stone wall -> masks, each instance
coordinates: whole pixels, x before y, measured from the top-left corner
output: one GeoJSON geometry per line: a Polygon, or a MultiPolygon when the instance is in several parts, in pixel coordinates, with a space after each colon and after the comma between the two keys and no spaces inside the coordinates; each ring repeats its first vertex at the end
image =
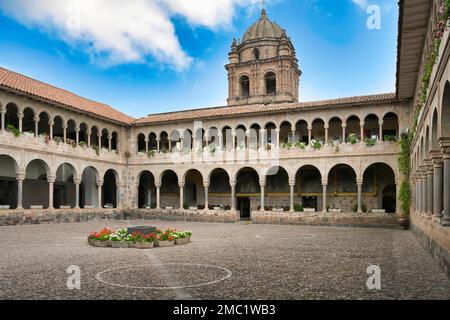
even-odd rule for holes
{"type": "Polygon", "coordinates": [[[413,214],[411,218],[411,230],[425,249],[436,258],[444,272],[450,277],[450,229],[442,226],[425,217],[419,216],[413,214]]]}
{"type": "Polygon", "coordinates": [[[398,229],[405,229],[405,227],[399,220],[399,216],[395,215],[381,214],[352,214],[340,213],[336,214],[308,213],[271,212],[260,211],[254,211],[252,214],[252,222],[260,224],[280,224],[293,225],[316,226],[331,226],[354,227],[372,227],[398,229]]]}

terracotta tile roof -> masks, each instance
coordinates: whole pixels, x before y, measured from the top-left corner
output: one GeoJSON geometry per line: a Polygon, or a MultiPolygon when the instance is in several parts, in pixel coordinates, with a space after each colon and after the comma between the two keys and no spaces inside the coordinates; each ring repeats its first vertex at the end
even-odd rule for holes
{"type": "Polygon", "coordinates": [[[127,124],[135,120],[135,119],[115,109],[108,105],[103,104],[78,96],[70,92],[36,80],[0,67],[0,87],[8,88],[29,95],[44,99],[50,102],[57,103],[72,109],[118,122],[120,123],[127,124]]]}
{"type": "Polygon", "coordinates": [[[200,109],[150,115],[139,119],[133,122],[132,125],[154,124],[158,123],[197,120],[213,118],[219,118],[237,116],[242,116],[254,114],[288,112],[292,111],[318,109],[322,108],[339,107],[359,105],[390,103],[398,102],[395,93],[380,94],[363,96],[350,97],[338,99],[309,102],[293,103],[263,104],[232,106],[200,109]]]}

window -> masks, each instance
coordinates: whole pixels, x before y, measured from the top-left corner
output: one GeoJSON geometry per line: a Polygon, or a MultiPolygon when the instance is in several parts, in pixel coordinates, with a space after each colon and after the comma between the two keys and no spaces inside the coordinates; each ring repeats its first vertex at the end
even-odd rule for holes
{"type": "Polygon", "coordinates": [[[265,75],[266,90],[266,94],[270,95],[275,94],[276,94],[276,75],[272,72],[270,72],[265,75]]]}
{"type": "Polygon", "coordinates": [[[255,60],[259,60],[260,58],[260,52],[258,48],[255,48],[253,51],[254,56],[255,60]]]}
{"type": "Polygon", "coordinates": [[[250,93],[250,84],[249,77],[247,76],[243,76],[240,78],[241,92],[242,97],[249,97],[250,93]]]}

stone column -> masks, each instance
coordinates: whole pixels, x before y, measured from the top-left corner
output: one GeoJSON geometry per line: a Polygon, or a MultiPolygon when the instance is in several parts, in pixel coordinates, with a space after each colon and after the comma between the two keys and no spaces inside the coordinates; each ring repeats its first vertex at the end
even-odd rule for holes
{"type": "Polygon", "coordinates": [[[67,124],[64,124],[62,128],[63,128],[63,136],[64,144],[67,138],[67,128],[68,128],[67,124]]]}
{"type": "Polygon", "coordinates": [[[259,148],[261,149],[265,149],[266,139],[265,140],[266,131],[265,129],[261,129],[260,132],[260,139],[259,148]]]}
{"type": "Polygon", "coordinates": [[[232,137],[232,146],[231,150],[234,151],[236,148],[236,132],[233,128],[231,131],[232,137]]]}
{"type": "Polygon", "coordinates": [[[203,209],[208,210],[209,210],[209,181],[204,181],[203,186],[204,184],[205,200],[205,208],[203,209]]]}
{"type": "Polygon", "coordinates": [[[400,179],[398,178],[395,179],[396,197],[396,214],[399,215],[401,211],[400,206],[399,196],[400,194],[400,179]]]}
{"type": "Polygon", "coordinates": [[[424,164],[422,174],[422,213],[426,215],[427,211],[427,206],[428,208],[427,201],[427,191],[428,193],[427,186],[427,178],[426,167],[424,164]]]}
{"type": "Polygon", "coordinates": [[[172,142],[171,138],[168,139],[169,145],[169,153],[173,152],[172,151],[172,142]]]}
{"type": "Polygon", "coordinates": [[[23,119],[24,115],[23,113],[19,113],[17,114],[19,122],[19,127],[18,129],[21,133],[23,130],[23,119]]]}
{"type": "Polygon", "coordinates": [[[223,136],[221,132],[218,132],[218,146],[220,150],[219,149],[220,153],[223,149],[223,136]]]}
{"type": "Polygon", "coordinates": [[[261,211],[264,211],[265,203],[265,181],[260,181],[260,201],[261,211]]]}
{"type": "Polygon", "coordinates": [[[96,181],[98,188],[98,208],[102,208],[102,190],[103,182],[105,181],[101,180],[97,180],[97,183],[96,181]]]}
{"type": "Polygon", "coordinates": [[[327,192],[328,180],[322,180],[322,185],[323,191],[322,189],[323,205],[322,212],[325,213],[327,213],[327,192]]]}
{"type": "Polygon", "coordinates": [[[443,176],[443,164],[440,156],[436,156],[438,157],[433,158],[433,171],[434,175],[433,180],[434,187],[433,188],[434,193],[433,204],[433,216],[434,220],[440,223],[442,217],[442,213],[443,207],[442,208],[443,194],[442,182],[443,176]]]}
{"type": "Polygon", "coordinates": [[[98,141],[98,149],[100,152],[102,147],[101,140],[102,136],[102,132],[98,132],[98,137],[97,135],[98,141]]]}
{"type": "Polygon", "coordinates": [[[289,180],[290,192],[290,212],[294,212],[294,200],[295,184],[295,180],[289,180]]]}
{"type": "Polygon", "coordinates": [[[80,178],[74,178],[75,190],[75,204],[74,208],[76,209],[80,209],[80,202],[79,204],[80,195],[79,190],[80,192],[80,186],[82,179],[80,178]]]}
{"type": "Polygon", "coordinates": [[[417,176],[418,182],[418,213],[420,214],[422,213],[423,205],[423,201],[422,190],[423,192],[422,186],[423,188],[422,179],[422,173],[419,168],[418,174],[418,178],[417,176]]]}
{"type": "Polygon", "coordinates": [[[346,143],[346,123],[342,123],[342,142],[345,143],[346,143]]]}
{"type": "Polygon", "coordinates": [[[116,181],[116,208],[121,208],[121,199],[120,195],[122,186],[122,183],[120,181],[116,181]]]}
{"type": "Polygon", "coordinates": [[[54,191],[54,184],[56,177],[54,176],[47,176],[47,180],[49,185],[49,204],[48,209],[50,210],[54,209],[53,195],[54,191]]]}
{"type": "Polygon", "coordinates": [[[279,148],[280,146],[280,130],[278,127],[276,130],[276,147],[279,148]]]}
{"type": "Polygon", "coordinates": [[[430,161],[427,167],[427,179],[426,177],[427,184],[427,218],[432,219],[433,213],[433,195],[434,197],[433,190],[434,185],[433,180],[433,166],[430,161]]]}
{"type": "Polygon", "coordinates": [[[184,209],[184,189],[185,183],[183,182],[179,182],[180,199],[179,200],[179,207],[181,210],[184,209]]]}
{"type": "Polygon", "coordinates": [[[327,146],[328,142],[328,134],[329,126],[327,125],[324,127],[325,131],[325,143],[327,146]]]}
{"type": "Polygon", "coordinates": [[[3,131],[5,130],[5,118],[6,110],[2,109],[1,111],[0,109],[1,121],[1,125],[0,130],[3,131]]]}
{"type": "Polygon", "coordinates": [[[361,143],[364,142],[364,127],[365,123],[364,121],[360,121],[360,141],[361,143]]]}
{"type": "Polygon", "coordinates": [[[161,209],[160,196],[160,192],[161,184],[162,183],[158,182],[156,184],[155,182],[156,190],[156,209],[161,209]]]}
{"type": "Polygon", "coordinates": [[[38,116],[33,118],[35,126],[35,137],[38,137],[39,133],[38,132],[38,126],[40,118],[38,116]]]}
{"type": "Polygon", "coordinates": [[[89,149],[91,146],[91,136],[92,132],[90,131],[88,131],[87,134],[87,145],[89,149]]]}
{"type": "Polygon", "coordinates": [[[296,143],[296,132],[295,128],[291,130],[291,143],[294,144],[296,143]]]}
{"type": "Polygon", "coordinates": [[[443,155],[443,211],[442,226],[450,226],[450,139],[444,139],[440,138],[440,142],[443,155]]]}
{"type": "Polygon", "coordinates": [[[309,127],[308,125],[308,145],[312,144],[311,143],[312,137],[312,127],[309,127]]]}
{"type": "Polygon", "coordinates": [[[159,155],[160,151],[160,139],[158,136],[156,140],[157,142],[157,152],[159,155]]]}
{"type": "Polygon", "coordinates": [[[112,136],[110,133],[108,136],[108,151],[111,152],[112,150],[112,136]]]}
{"type": "Polygon", "coordinates": [[[383,126],[384,122],[385,121],[381,120],[379,122],[379,137],[378,141],[383,141],[383,126]]]}
{"type": "Polygon", "coordinates": [[[231,210],[236,210],[236,182],[234,181],[230,181],[231,191],[231,210]]]}
{"type": "Polygon", "coordinates": [[[358,195],[357,197],[358,207],[357,212],[359,213],[363,213],[362,206],[362,193],[363,179],[359,178],[358,177],[357,182],[358,195]]]}
{"type": "Polygon", "coordinates": [[[52,141],[53,138],[53,131],[54,121],[49,121],[48,126],[49,124],[49,136],[52,141]]]}
{"type": "Polygon", "coordinates": [[[17,208],[18,210],[22,210],[23,208],[23,182],[25,178],[25,173],[20,173],[16,174],[16,180],[18,185],[17,202],[17,208]]]}
{"type": "MultiPolygon", "coordinates": [[[[145,152],[147,156],[149,151],[148,144],[149,140],[146,138],[144,139],[145,143],[145,152]]],[[[139,150],[138,151],[139,153],[139,150]]]]}

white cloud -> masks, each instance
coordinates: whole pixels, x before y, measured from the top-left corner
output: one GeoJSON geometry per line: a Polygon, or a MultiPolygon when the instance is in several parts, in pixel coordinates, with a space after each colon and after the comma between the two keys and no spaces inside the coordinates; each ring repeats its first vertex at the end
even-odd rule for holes
{"type": "Polygon", "coordinates": [[[259,2],[258,0],[137,0],[130,1],[117,0],[1,0],[0,5],[2,12],[29,27],[37,27],[46,32],[52,34],[73,46],[81,47],[89,52],[96,61],[105,64],[118,64],[132,62],[144,63],[150,55],[159,62],[173,66],[176,70],[182,70],[188,68],[194,60],[182,49],[170,17],[175,15],[184,17],[188,23],[195,26],[201,26],[212,29],[227,27],[231,25],[237,7],[253,5],[259,2]]]}
{"type": "Polygon", "coordinates": [[[351,0],[352,2],[358,6],[363,9],[366,9],[368,6],[368,0],[351,0]]]}

